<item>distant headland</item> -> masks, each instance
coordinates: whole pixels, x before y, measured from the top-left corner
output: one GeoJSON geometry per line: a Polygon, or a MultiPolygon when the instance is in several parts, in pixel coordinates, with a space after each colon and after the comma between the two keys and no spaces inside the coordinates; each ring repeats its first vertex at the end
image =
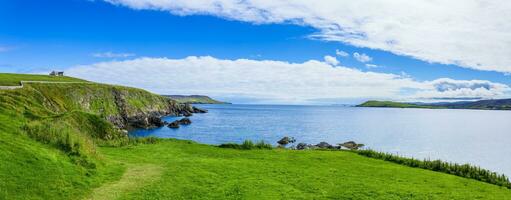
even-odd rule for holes
{"type": "Polygon", "coordinates": [[[469,109],[492,110],[511,110],[511,99],[496,99],[494,100],[489,100],[469,101],[451,102],[429,103],[409,103],[389,101],[375,101],[373,100],[364,102],[364,103],[357,105],[357,107],[380,107],[403,108],[415,108],[438,109],[469,109]]]}
{"type": "Polygon", "coordinates": [[[169,98],[170,98],[179,102],[180,103],[200,104],[230,104],[232,103],[226,102],[224,102],[216,100],[204,95],[162,95],[169,98]]]}

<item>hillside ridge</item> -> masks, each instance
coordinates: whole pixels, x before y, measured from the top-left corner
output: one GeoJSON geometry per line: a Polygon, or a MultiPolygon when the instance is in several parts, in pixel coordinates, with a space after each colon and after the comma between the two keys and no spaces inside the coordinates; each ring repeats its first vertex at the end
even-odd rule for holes
{"type": "Polygon", "coordinates": [[[202,95],[162,95],[164,96],[177,101],[181,103],[198,104],[229,104],[231,103],[219,101],[212,98],[208,96],[202,95]]]}
{"type": "Polygon", "coordinates": [[[409,103],[389,101],[377,101],[373,100],[367,101],[361,104],[357,105],[357,107],[380,107],[403,108],[417,108],[440,109],[467,109],[490,110],[511,110],[511,99],[494,99],[492,100],[466,101],[458,102],[450,102],[428,103],[409,103]]]}

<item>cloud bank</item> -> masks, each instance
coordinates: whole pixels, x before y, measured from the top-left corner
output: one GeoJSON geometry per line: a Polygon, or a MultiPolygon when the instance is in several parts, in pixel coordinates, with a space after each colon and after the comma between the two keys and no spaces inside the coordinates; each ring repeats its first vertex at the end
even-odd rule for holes
{"type": "Polygon", "coordinates": [[[511,20],[511,1],[507,0],[416,0],[412,1],[400,0],[356,0],[295,0],[291,1],[259,0],[203,0],[199,1],[183,0],[104,0],[113,4],[127,6],[134,9],[146,9],[167,11],[177,15],[210,15],[259,24],[268,23],[289,23],[314,27],[319,31],[309,37],[331,41],[338,41],[361,47],[373,48],[413,57],[421,60],[446,64],[453,64],[474,69],[504,72],[511,72],[511,20]]]}
{"type": "Polygon", "coordinates": [[[441,79],[419,83],[408,76],[384,73],[366,72],[343,66],[333,66],[325,61],[310,60],[302,63],[294,63],[270,60],[255,60],[245,59],[227,60],[206,56],[201,57],[191,56],[181,59],[157,58],[139,58],[130,60],[103,62],[90,65],[77,66],[66,70],[67,74],[93,81],[138,87],[162,94],[203,94],[218,97],[240,97],[254,99],[265,99],[273,102],[296,103],[310,103],[314,99],[403,99],[430,99],[452,97],[485,99],[490,98],[501,98],[509,94],[510,89],[507,85],[479,80],[463,80],[441,79]],[[406,90],[412,92],[402,93],[406,90]]]}

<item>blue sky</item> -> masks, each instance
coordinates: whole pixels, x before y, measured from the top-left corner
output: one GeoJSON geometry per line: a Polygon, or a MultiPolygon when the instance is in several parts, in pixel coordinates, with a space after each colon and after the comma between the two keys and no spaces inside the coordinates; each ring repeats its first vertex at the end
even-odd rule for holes
{"type": "MultiPolygon", "coordinates": [[[[323,38],[314,38],[310,36],[323,31],[314,24],[287,22],[263,22],[241,19],[227,15],[203,12],[195,13],[177,14],[172,10],[133,7],[121,0],[116,3],[100,1],[76,0],[54,0],[42,1],[20,0],[0,0],[0,72],[37,73],[57,69],[65,70],[79,66],[92,66],[101,62],[117,62],[137,59],[143,57],[151,58],[184,59],[189,56],[208,56],[221,60],[229,60],[246,59],[258,61],[268,60],[292,63],[304,63],[310,60],[323,61],[325,55],[335,56],[342,66],[364,72],[373,72],[399,75],[417,82],[425,82],[443,78],[458,80],[482,80],[511,86],[511,77],[501,68],[494,70],[480,70],[475,67],[452,64],[441,64],[433,60],[411,58],[423,56],[409,56],[396,55],[396,51],[372,49],[349,41],[335,41],[323,38]],[[367,55],[373,59],[369,62],[360,62],[352,56],[355,52],[367,55]],[[336,50],[347,52],[349,56],[336,56],[336,50]],[[374,64],[378,67],[367,67],[374,64]]],[[[240,92],[235,87],[230,95],[228,90],[209,95],[229,98],[240,92]]],[[[148,85],[135,85],[160,93],[174,92],[155,89],[148,85]]],[[[505,96],[510,93],[506,91],[490,98],[505,96]]],[[[406,88],[402,88],[400,93],[406,92],[406,88]]],[[[359,95],[353,98],[364,98],[359,95]]],[[[116,81],[122,83],[129,81],[116,81]]]]}

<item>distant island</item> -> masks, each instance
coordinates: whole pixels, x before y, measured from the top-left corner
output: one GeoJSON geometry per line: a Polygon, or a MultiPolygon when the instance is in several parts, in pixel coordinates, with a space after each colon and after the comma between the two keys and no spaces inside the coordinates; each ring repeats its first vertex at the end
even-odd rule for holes
{"type": "Polygon", "coordinates": [[[229,104],[231,103],[219,101],[211,98],[207,96],[201,95],[162,95],[169,98],[170,98],[179,102],[180,103],[200,104],[229,104]]]}
{"type": "Polygon", "coordinates": [[[495,100],[488,100],[470,101],[450,102],[428,103],[410,103],[387,101],[375,101],[373,100],[365,102],[356,107],[380,107],[403,108],[415,108],[438,109],[469,109],[492,110],[511,110],[511,99],[497,99],[495,100]]]}

